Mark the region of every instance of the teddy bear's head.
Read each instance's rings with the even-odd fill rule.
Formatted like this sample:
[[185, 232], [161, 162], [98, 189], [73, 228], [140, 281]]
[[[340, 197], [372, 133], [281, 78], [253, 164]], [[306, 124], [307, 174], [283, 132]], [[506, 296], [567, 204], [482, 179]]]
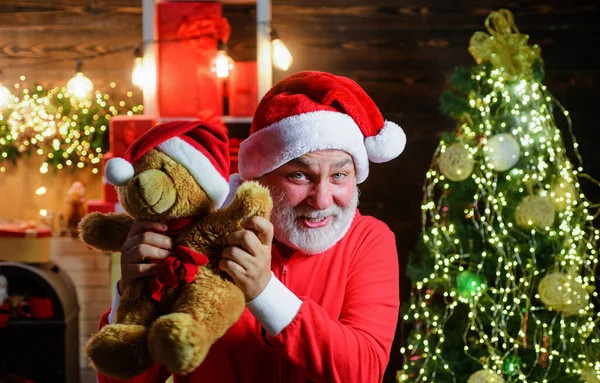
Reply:
[[227, 181], [229, 172], [228, 141], [226, 132], [211, 124], [204, 122], [176, 121], [158, 125], [137, 139], [129, 148], [123, 158], [111, 158], [106, 165], [105, 172], [107, 180], [116, 187], [121, 205], [134, 219], [145, 219], [164, 222], [173, 219], [192, 216], [204, 215], [221, 206], [230, 189]]
[[121, 205], [131, 216], [137, 219], [146, 219], [156, 221], [164, 221], [181, 217], [203, 215], [213, 210], [214, 206], [204, 190], [183, 165], [179, 164], [169, 156], [158, 150], [152, 149], [134, 164], [135, 176], [124, 185], [116, 187]]

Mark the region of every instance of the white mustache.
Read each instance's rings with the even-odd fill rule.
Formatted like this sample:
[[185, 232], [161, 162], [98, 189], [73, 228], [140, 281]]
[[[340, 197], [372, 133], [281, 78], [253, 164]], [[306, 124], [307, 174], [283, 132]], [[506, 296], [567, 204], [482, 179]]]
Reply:
[[305, 206], [303, 207], [298, 207], [295, 209], [296, 216], [301, 217], [305, 217], [311, 219], [324, 219], [330, 216], [335, 216], [339, 215], [343, 213], [343, 209], [338, 206], [332, 206], [326, 209], [322, 210], [316, 210]]

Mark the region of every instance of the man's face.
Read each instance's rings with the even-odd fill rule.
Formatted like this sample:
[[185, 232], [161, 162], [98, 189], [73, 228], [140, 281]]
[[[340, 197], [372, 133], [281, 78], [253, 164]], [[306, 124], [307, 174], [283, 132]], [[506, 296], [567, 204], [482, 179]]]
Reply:
[[358, 190], [356, 185], [354, 164], [350, 155], [340, 150], [324, 150], [306, 154], [261, 177], [259, 181], [270, 189], [274, 200], [274, 206], [271, 219], [274, 226], [276, 239], [286, 245], [309, 254], [315, 254], [327, 250], [343, 237], [350, 225], [358, 203]]

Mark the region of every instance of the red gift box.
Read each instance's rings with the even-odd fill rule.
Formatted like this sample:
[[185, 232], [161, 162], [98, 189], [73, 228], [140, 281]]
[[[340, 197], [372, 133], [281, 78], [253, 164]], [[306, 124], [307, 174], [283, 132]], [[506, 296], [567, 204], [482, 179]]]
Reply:
[[249, 61], [245, 62], [236, 62], [235, 67], [229, 79], [229, 113], [231, 116], [242, 117], [253, 116], [258, 103], [257, 74], [257, 65], [256, 61]]
[[188, 2], [167, 1], [156, 4], [156, 39], [160, 41], [177, 40], [158, 44], [157, 81], [157, 102], [160, 115], [168, 117], [195, 117], [199, 111], [210, 110], [217, 115], [223, 115], [223, 84], [210, 69], [210, 63], [217, 53], [217, 39], [228, 41], [230, 31], [229, 25], [222, 15], [222, 7], [220, 2], [206, 2], [202, 1]]
[[156, 120], [152, 117], [144, 115], [140, 115], [126, 116], [118, 115], [111, 118], [109, 124], [109, 134], [110, 152], [117, 157], [122, 157], [133, 141], [156, 125]]
[[0, 255], [0, 260], [33, 263], [42, 263], [49, 262], [50, 258], [50, 238], [52, 235], [51, 229], [44, 225], [40, 225], [33, 222], [26, 222], [24, 223], [4, 223], [0, 224], [0, 247], [3, 251]]

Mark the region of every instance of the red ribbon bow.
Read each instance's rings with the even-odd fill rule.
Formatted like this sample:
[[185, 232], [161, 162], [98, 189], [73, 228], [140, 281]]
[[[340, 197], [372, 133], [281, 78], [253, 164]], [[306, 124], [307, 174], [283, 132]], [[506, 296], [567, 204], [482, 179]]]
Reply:
[[[158, 272], [151, 283], [152, 298], [156, 301], [160, 302], [164, 289], [177, 287], [182, 278], [186, 284], [190, 283], [194, 280], [199, 268], [209, 263], [208, 257], [204, 254], [200, 253], [182, 245], [176, 245], [174, 252], [176, 254], [167, 258], [162, 262]], [[184, 231], [196, 221], [195, 217], [187, 217], [168, 222], [169, 228], [165, 234], [172, 236], [180, 233]]]

